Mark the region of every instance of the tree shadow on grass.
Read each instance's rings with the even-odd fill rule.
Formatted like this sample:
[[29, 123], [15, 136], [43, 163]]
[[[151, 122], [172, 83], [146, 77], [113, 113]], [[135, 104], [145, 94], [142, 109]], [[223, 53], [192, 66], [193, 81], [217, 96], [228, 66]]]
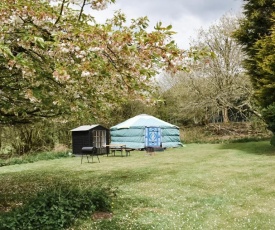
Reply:
[[240, 150], [249, 154], [262, 155], [271, 156], [275, 156], [275, 146], [272, 146], [269, 141], [261, 141], [257, 142], [253, 142], [237, 143], [226, 143], [222, 145], [221, 144], [221, 149], [233, 149]]

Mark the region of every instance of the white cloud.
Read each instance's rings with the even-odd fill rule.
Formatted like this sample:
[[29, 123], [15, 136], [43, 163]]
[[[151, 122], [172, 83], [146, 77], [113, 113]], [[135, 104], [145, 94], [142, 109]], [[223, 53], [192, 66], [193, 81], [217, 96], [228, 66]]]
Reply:
[[230, 12], [232, 13], [239, 14], [242, 10], [242, 0], [172, 0], [168, 1], [160, 0], [117, 0], [116, 4], [111, 4], [106, 10], [100, 11], [89, 11], [99, 22], [104, 22], [107, 18], [111, 18], [115, 11], [121, 9], [123, 13], [125, 13], [128, 19], [144, 16], [148, 16], [150, 23], [150, 28], [152, 28], [157, 22], [162, 21], [164, 25], [173, 25], [173, 30], [178, 33], [174, 37], [179, 46], [179, 47], [188, 49], [189, 45], [190, 37], [194, 37], [196, 35], [196, 31], [201, 28], [206, 28], [218, 20], [225, 14]]

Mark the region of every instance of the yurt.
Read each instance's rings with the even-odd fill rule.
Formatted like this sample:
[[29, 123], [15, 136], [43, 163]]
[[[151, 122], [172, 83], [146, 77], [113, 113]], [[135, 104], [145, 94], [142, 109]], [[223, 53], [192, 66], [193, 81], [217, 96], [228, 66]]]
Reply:
[[127, 148], [139, 149], [143, 149], [147, 147], [160, 147], [164, 148], [173, 147], [177, 147], [182, 146], [180, 139], [180, 135], [179, 128], [175, 125], [169, 123], [152, 116], [146, 114], [142, 114], [131, 118], [110, 128], [111, 141], [111, 145], [126, 145]]

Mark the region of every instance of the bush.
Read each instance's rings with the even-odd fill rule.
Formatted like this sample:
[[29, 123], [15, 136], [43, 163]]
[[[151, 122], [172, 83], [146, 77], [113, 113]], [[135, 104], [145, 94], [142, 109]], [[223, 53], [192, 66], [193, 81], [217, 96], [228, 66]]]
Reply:
[[258, 120], [254, 120], [253, 122], [217, 123], [212, 123], [205, 126], [189, 127], [184, 128], [181, 134], [184, 143], [214, 143], [235, 142], [244, 142], [260, 140], [265, 140], [270, 138], [271, 132], [266, 130], [266, 126], [263, 122]]
[[271, 138], [270, 143], [272, 146], [275, 146], [275, 136], [274, 134]]
[[94, 211], [110, 211], [111, 207], [111, 198], [106, 189], [81, 189], [66, 185], [59, 185], [47, 189], [38, 193], [37, 195], [22, 206], [0, 216], [0, 229], [3, 230], [36, 229], [62, 229], [67, 228], [73, 224], [76, 220], [90, 216]]
[[267, 125], [267, 127], [274, 135], [275, 133], [275, 101], [274, 103], [268, 106], [267, 108], [263, 109], [262, 114], [265, 121]]

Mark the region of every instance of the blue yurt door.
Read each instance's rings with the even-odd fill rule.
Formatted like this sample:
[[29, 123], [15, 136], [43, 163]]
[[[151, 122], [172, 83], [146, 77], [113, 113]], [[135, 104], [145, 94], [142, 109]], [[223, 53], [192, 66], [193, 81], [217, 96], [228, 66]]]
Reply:
[[146, 127], [145, 130], [145, 147], [149, 146], [152, 147], [160, 147], [161, 145], [161, 129], [158, 127]]

